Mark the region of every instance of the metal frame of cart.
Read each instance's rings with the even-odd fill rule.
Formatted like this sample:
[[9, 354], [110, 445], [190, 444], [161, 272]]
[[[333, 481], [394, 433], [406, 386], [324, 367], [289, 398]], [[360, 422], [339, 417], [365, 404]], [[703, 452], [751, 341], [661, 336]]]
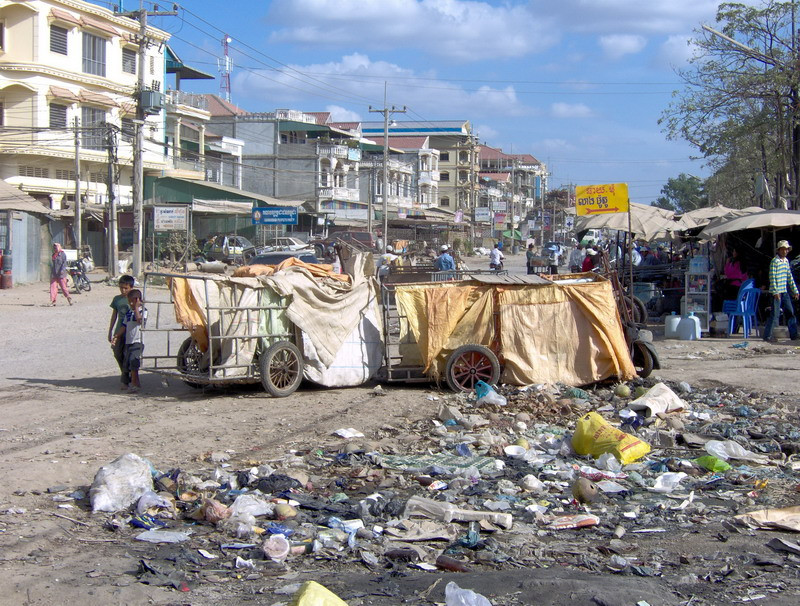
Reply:
[[[149, 272], [144, 277], [144, 298], [148, 313], [148, 322], [143, 330], [146, 345], [142, 369], [180, 380], [195, 388], [211, 385], [261, 383], [269, 394], [276, 397], [288, 396], [298, 388], [303, 378], [303, 357], [297, 344], [301, 342], [299, 329], [290, 322], [290, 331], [278, 333], [261, 332], [227, 335], [212, 328], [211, 318], [219, 317], [219, 326], [227, 326], [225, 320], [228, 315], [245, 314], [247, 326], [251, 326], [255, 314], [273, 314], [286, 311], [287, 305], [219, 306], [210, 305], [209, 281], [215, 280], [214, 276], [203, 276], [167, 273]], [[174, 339], [169, 337], [180, 334], [186, 335], [189, 331], [176, 322], [172, 289], [166, 288], [167, 299], [149, 294], [162, 292], [151, 283], [155, 279], [182, 279], [203, 281], [206, 302], [204, 308], [208, 338], [208, 349], [203, 353], [191, 336]], [[251, 360], [242, 354], [240, 345], [244, 339], [259, 339]], [[233, 353], [232, 364], [229, 357], [223, 364], [222, 354], [229, 345]], [[151, 335], [163, 337], [156, 344], [146, 339]], [[155, 346], [157, 353], [149, 353]]]
[[[430, 382], [431, 378], [420, 365], [403, 365], [399, 363], [402, 359], [400, 352], [402, 334], [410, 335], [407, 317], [400, 312], [396, 305], [394, 293], [396, 286], [421, 285], [450, 281], [461, 281], [475, 279], [497, 279], [504, 278], [515, 282], [524, 281], [522, 277], [509, 277], [507, 270], [453, 270], [441, 272], [424, 266], [393, 268], [382, 285], [381, 294], [385, 350], [383, 379], [389, 382]], [[492, 384], [497, 383], [500, 377], [502, 355], [500, 349], [497, 326], [499, 315], [496, 310], [494, 314], [495, 336], [491, 347], [475, 344], [463, 344], [449, 355], [445, 368], [445, 378], [448, 385], [453, 391], [472, 391], [479, 380]], [[402, 322], [406, 322], [406, 331], [401, 330]]]

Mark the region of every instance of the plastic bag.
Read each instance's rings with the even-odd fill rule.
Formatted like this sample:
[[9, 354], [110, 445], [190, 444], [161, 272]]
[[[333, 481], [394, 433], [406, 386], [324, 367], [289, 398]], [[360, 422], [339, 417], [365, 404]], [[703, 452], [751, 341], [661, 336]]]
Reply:
[[730, 464], [714, 456], [706, 455], [694, 459], [695, 463], [707, 470], [716, 473], [723, 472], [731, 469]]
[[323, 586], [313, 581], [306, 581], [294, 596], [289, 606], [347, 606], [347, 603]]
[[263, 516], [272, 516], [275, 511], [275, 505], [258, 496], [249, 494], [242, 494], [238, 496], [230, 507], [230, 517], [235, 518], [239, 517], [244, 514], [248, 514], [254, 517]]
[[683, 472], [665, 472], [658, 477], [655, 481], [652, 490], [656, 492], [666, 493], [670, 493], [678, 487], [681, 481], [687, 477], [687, 474]]
[[446, 606], [492, 606], [491, 602], [486, 598], [480, 594], [468, 589], [461, 589], [455, 582], [451, 581], [446, 585], [445, 592]]
[[476, 394], [478, 398], [477, 401], [477, 405], [488, 404], [504, 406], [508, 403], [505, 397], [495, 391], [490, 385], [483, 381], [477, 381], [475, 388]]
[[113, 512], [125, 509], [134, 503], [145, 493], [152, 490], [153, 486], [150, 462], [132, 453], [128, 453], [119, 457], [109, 464], [100, 468], [94, 478], [89, 494], [93, 512], [103, 511], [108, 512]]
[[141, 515], [147, 513], [153, 515], [157, 515], [162, 510], [173, 511], [173, 505], [170, 500], [157, 494], [151, 490], [145, 492], [138, 500], [136, 508], [136, 514]]
[[595, 412], [590, 412], [578, 420], [572, 439], [572, 446], [577, 454], [598, 457], [606, 453], [612, 453], [623, 465], [631, 463], [643, 457], [650, 452], [651, 448], [649, 444], [631, 435], [614, 428]]
[[724, 441], [714, 440], [710, 440], [704, 445], [704, 449], [711, 455], [725, 461], [729, 459], [738, 459], [760, 464], [767, 464], [769, 460], [766, 456], [757, 454], [746, 449], [736, 442], [729, 440]]

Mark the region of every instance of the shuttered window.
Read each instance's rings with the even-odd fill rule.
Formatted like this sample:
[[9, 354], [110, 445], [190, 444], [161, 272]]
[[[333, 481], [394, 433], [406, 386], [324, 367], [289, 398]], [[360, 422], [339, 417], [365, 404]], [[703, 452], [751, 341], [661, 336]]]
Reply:
[[67, 106], [56, 104], [49, 104], [49, 127], [55, 129], [66, 129], [67, 125]]
[[123, 72], [131, 74], [136, 74], [137, 55], [135, 50], [124, 48], [122, 50], [122, 68]]
[[50, 51], [56, 53], [67, 55], [68, 51], [67, 41], [68, 37], [68, 30], [64, 28], [53, 25], [50, 25]]

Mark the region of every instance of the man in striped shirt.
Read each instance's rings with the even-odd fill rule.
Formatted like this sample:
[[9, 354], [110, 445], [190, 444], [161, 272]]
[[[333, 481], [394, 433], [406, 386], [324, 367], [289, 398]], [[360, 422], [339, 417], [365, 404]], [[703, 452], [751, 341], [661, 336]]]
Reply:
[[[798, 300], [798, 289], [793, 278], [787, 255], [792, 248], [787, 240], [780, 240], [777, 245], [777, 254], [771, 261], [769, 273], [769, 292], [773, 295], [772, 315], [766, 324], [763, 337], [767, 341], [772, 341], [772, 331], [778, 323], [781, 309], [785, 312], [790, 338], [793, 340], [798, 338], [798, 329], [792, 299]], [[791, 291], [791, 299], [788, 292]]]

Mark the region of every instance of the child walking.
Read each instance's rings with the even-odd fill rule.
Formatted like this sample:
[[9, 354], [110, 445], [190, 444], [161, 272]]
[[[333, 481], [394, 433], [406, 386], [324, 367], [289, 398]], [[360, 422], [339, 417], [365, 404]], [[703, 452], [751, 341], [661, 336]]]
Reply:
[[147, 315], [147, 310], [144, 308], [141, 291], [137, 289], [131, 289], [127, 295], [129, 309], [126, 313], [121, 326], [112, 339], [112, 347], [116, 345], [117, 340], [124, 339], [124, 352], [121, 376], [121, 382], [127, 389], [129, 393], [136, 393], [140, 390], [139, 372], [143, 350], [142, 329], [146, 323]]
[[[135, 284], [134, 276], [124, 275], [119, 278], [118, 285], [120, 294], [115, 296], [112, 300], [110, 306], [113, 310], [111, 316], [108, 333], [108, 339], [109, 343], [113, 343], [112, 348], [113, 354], [121, 372], [123, 364], [125, 340], [120, 338], [115, 342], [113, 342], [114, 335], [119, 331], [121, 327], [126, 314], [129, 310], [128, 300], [127, 296]], [[122, 390], [127, 389], [126, 385], [122, 384]]]

